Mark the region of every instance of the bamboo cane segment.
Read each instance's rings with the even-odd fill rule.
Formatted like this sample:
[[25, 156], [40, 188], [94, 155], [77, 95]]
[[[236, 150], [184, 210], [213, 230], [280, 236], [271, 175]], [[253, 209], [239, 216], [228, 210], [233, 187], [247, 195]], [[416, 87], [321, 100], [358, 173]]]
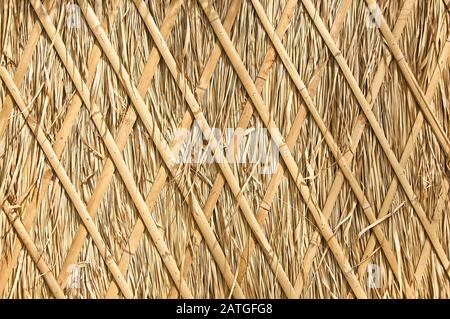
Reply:
[[[396, 38], [390, 29], [381, 12], [378, 12], [380, 23], [379, 28], [391, 52], [395, 58], [400, 70], [409, 86], [425, 118], [430, 125], [438, 141], [449, 160], [450, 160], [450, 143], [448, 135], [443, 129], [432, 110], [431, 103], [428, 102], [425, 95], [417, 81], [406, 60], [399, 46]], [[377, 4], [376, 0], [365, 0], [368, 5]]]

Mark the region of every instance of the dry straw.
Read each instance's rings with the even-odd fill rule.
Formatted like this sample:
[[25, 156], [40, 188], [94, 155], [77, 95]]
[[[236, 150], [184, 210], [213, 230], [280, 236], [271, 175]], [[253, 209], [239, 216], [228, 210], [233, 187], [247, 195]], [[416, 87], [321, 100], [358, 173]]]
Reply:
[[[6, 0], [0, 10], [1, 57], [0, 116], [0, 295], [4, 298], [179, 298], [368, 298], [450, 297], [448, 166], [450, 153], [449, 114], [450, 3], [446, 0], [360, 1], [261, 0], [185, 1], [112, 0], [106, 1]], [[213, 128], [247, 128], [266, 127], [280, 154], [272, 175], [259, 174], [260, 163], [230, 163], [220, 156], [225, 145], [211, 133]], [[176, 164], [171, 151], [181, 140], [174, 134], [177, 128], [190, 129], [196, 121], [217, 161]]]

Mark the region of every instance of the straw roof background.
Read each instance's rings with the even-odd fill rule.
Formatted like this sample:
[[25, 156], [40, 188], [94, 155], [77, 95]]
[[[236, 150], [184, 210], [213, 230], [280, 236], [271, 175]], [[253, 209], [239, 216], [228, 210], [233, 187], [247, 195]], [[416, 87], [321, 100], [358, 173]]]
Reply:
[[[184, 297], [215, 298], [241, 297], [256, 298], [354, 298], [450, 297], [449, 193], [450, 21], [448, 0], [390, 0], [376, 1], [286, 0], [163, 0], [159, 1], [123, 0], [68, 1], [50, 0], [4, 0], [0, 6], [0, 207], [0, 297], [5, 298], [69, 297], [74, 298], [130, 297], [147, 298]], [[269, 127], [282, 152], [276, 174], [260, 175], [256, 164], [172, 164], [166, 155], [177, 128], [190, 128], [194, 117], [206, 128]], [[78, 27], [66, 22], [75, 2], [81, 7]], [[379, 287], [368, 285], [368, 269], [379, 269]], [[166, 41], [154, 41], [160, 31]], [[74, 268], [80, 277], [73, 286]]]

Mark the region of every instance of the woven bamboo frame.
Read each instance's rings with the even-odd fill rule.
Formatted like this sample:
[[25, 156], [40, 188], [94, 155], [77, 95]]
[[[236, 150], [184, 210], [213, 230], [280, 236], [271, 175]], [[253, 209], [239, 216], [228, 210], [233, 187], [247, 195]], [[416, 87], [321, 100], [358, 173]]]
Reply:
[[[435, 48], [437, 52], [422, 69], [425, 74], [416, 74], [400, 41], [404, 30], [413, 29], [411, 16], [418, 13], [418, 0], [403, 0], [392, 19], [389, 4], [380, 4], [379, 27], [370, 31], [371, 42], [384, 41], [378, 48], [386, 51], [372, 66], [365, 87], [339, 45], [339, 39], [351, 19], [349, 13], [379, 4], [368, 0], [366, 4], [345, 0], [337, 4], [306, 0], [287, 0], [278, 5], [257, 0], [197, 1], [172, 0], [169, 4], [150, 4], [141, 0], [108, 2], [79, 0], [85, 31], [89, 33], [87, 59], [81, 65], [56, 19], [66, 6], [57, 1], [22, 1], [29, 9], [27, 20], [36, 16], [17, 64], [12, 67], [4, 61], [0, 69], [2, 103], [0, 110], [1, 175], [9, 174], [0, 185], [0, 202], [3, 213], [2, 229], [10, 225], [14, 232], [5, 231], [0, 269], [0, 295], [18, 297], [52, 296], [56, 298], [72, 297], [74, 292], [67, 284], [71, 266], [78, 263], [87, 241], [92, 240], [99, 263], [103, 262], [100, 288], [84, 288], [74, 294], [90, 297], [228, 297], [241, 298], [258, 296], [295, 298], [306, 297], [449, 297], [450, 268], [447, 229], [448, 185], [446, 164], [450, 156], [450, 140], [448, 132], [448, 63], [450, 52], [449, 1], [433, 1], [429, 10], [439, 17]], [[210, 87], [215, 78], [228, 80], [217, 71], [226, 62], [246, 98], [234, 123], [234, 127], [246, 129], [257, 119], [269, 132], [280, 152], [280, 161], [273, 175], [262, 182], [263, 194], [256, 204], [247, 189], [250, 176], [235, 171], [241, 167], [220, 160], [219, 143], [212, 133], [211, 113], [203, 105], [205, 99], [211, 99]], [[196, 172], [172, 161], [171, 149], [177, 141], [169, 140], [158, 114], [152, 110], [147, 96], [162, 64], [172, 82], [166, 89], [179, 96], [186, 113], [179, 112], [177, 127], [191, 129], [195, 119], [206, 138], [217, 161], [207, 191], [201, 192]], [[73, 88], [72, 96], [66, 97], [64, 117], [58, 121], [58, 130], [50, 134], [32, 105], [41, 95], [48, 106], [54, 99], [46, 84], [36, 84], [34, 96], [24, 95], [22, 86], [32, 71], [43, 38], [56, 55]], [[95, 176], [96, 182], [89, 195], [84, 194], [67, 169], [67, 151], [74, 127], [82, 116], [83, 105], [88, 112], [97, 140], [105, 149]], [[312, 217], [310, 230], [303, 234], [301, 253], [292, 247], [274, 248], [272, 235], [267, 229], [280, 187], [287, 180], [291, 193], [300, 196], [305, 214]], [[78, 215], [79, 221], [57, 263], [44, 255], [48, 248], [37, 242], [33, 228], [47, 228], [38, 217], [50, 203], [55, 181], [60, 184], [71, 207], [67, 213]], [[182, 26], [178, 24], [181, 14], [201, 16], [206, 22], [212, 44], [193, 87], [191, 77], [197, 77], [176, 60], [191, 39], [185, 34], [185, 47], [173, 49], [171, 34]], [[42, 152], [38, 162], [45, 163], [36, 182], [23, 181], [26, 192], [18, 191], [21, 201], [11, 195], [11, 185], [17, 185], [17, 169], [8, 173], [15, 150], [6, 145], [10, 134], [24, 131], [34, 139]], [[347, 128], [349, 144], [342, 148], [343, 138], [335, 135], [317, 92], [335, 89], [322, 81], [330, 72], [338, 72], [356, 114]], [[294, 49], [287, 44], [291, 22], [303, 14], [308, 17], [310, 30], [329, 56], [305, 79], [306, 74], [290, 52]], [[320, 197], [310, 181], [309, 170], [298, 156], [300, 141], [307, 122], [316, 127], [318, 142], [315, 148], [328, 149], [334, 177], [328, 182], [318, 182], [325, 196]], [[405, 128], [401, 146], [393, 142], [388, 130], [389, 119], [379, 114], [377, 103], [389, 96], [387, 79], [395, 69], [411, 104], [398, 106], [405, 117], [415, 117]], [[125, 244], [117, 248], [98, 223], [99, 211], [108, 211], [107, 200], [119, 182], [124, 193], [122, 198], [137, 217], [131, 219]], [[147, 52], [138, 81], [117, 47], [117, 33], [127, 16], [122, 10], [140, 20], [139, 30], [147, 34], [152, 45], [142, 44]], [[136, 131], [145, 132], [155, 147], [153, 156], [161, 159], [150, 184], [143, 188], [129, 160], [129, 140]], [[261, 66], [251, 68], [231, 35], [245, 15], [253, 15], [266, 39], [268, 50], [261, 49]], [[153, 213], [174, 207], [160, 198], [171, 184], [187, 209], [184, 240], [174, 253], [176, 242], [160, 225]], [[355, 169], [359, 163], [355, 156], [368, 145], [367, 133], [379, 148], [377, 158], [391, 170], [377, 192], [364, 184], [371, 176]], [[104, 112], [104, 102], [97, 94], [100, 62], [108, 65], [108, 77], [114, 77], [114, 87], [126, 102], [118, 125], [112, 129], [110, 115]], [[157, 289], [149, 284], [140, 286], [130, 267], [143, 242], [147, 233], [158, 256], [148, 255], [164, 288]], [[271, 73], [278, 66], [289, 83], [290, 99], [298, 101], [292, 121], [283, 127], [278, 114], [293, 103], [269, 105], [266, 93], [268, 85], [275, 85]], [[434, 146], [428, 169], [436, 179], [430, 191], [424, 191], [410, 175], [420, 180], [424, 172], [416, 172], [411, 158], [419, 148], [418, 138]], [[235, 206], [231, 213], [236, 229], [242, 229], [240, 242], [231, 253], [223, 238], [228, 226], [220, 230], [218, 214], [231, 214], [220, 206], [220, 197], [226, 195]], [[16, 281], [25, 250], [34, 263], [45, 284], [30, 292]], [[196, 285], [192, 268], [198, 267], [201, 246], [209, 254], [214, 278], [206, 282], [207, 290]], [[387, 285], [371, 290], [366, 284], [367, 268], [375, 257], [385, 268]], [[398, 234], [414, 226], [392, 220], [407, 201], [408, 211], [417, 221], [412, 242], [399, 244]], [[344, 226], [353, 228], [353, 242], [362, 241], [362, 249], [345, 243]], [[162, 23], [158, 25], [151, 10], [164, 7]], [[323, 7], [335, 10], [332, 23], [324, 20]], [[271, 271], [272, 281], [256, 271], [259, 266]], [[10, 119], [15, 111], [22, 117], [23, 126]], [[289, 215], [299, 213], [288, 204], [281, 210]], [[341, 203], [344, 195], [351, 203], [349, 212]], [[356, 213], [365, 223], [350, 225]], [[305, 225], [298, 223], [296, 228], [286, 224], [292, 234]], [[2, 20], [10, 10], [6, 1]], [[298, 270], [289, 265], [293, 260], [298, 261]], [[385, 17], [386, 13], [394, 23], [391, 28]], [[434, 41], [430, 34], [421, 34], [428, 41]], [[422, 23], [436, 23], [427, 16]], [[405, 245], [416, 252], [413, 259]], [[404, 203], [393, 207], [400, 196]], [[136, 260], [133, 267], [145, 267]], [[272, 22], [274, 14], [278, 16], [276, 24]]]

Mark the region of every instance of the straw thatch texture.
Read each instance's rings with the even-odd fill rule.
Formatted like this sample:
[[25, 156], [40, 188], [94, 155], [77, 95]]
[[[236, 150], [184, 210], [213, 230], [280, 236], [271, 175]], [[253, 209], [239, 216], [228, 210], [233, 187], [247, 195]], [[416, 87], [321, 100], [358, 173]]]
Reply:
[[[450, 119], [450, 4], [448, 0], [336, 0], [147, 0], [5, 0], [0, 3], [0, 298], [68, 297], [73, 298], [131, 297], [146, 298], [245, 298], [364, 298], [450, 297], [450, 221], [449, 217]], [[280, 151], [280, 163], [273, 174], [260, 174], [256, 163], [174, 163], [169, 150], [178, 127], [191, 128], [195, 119], [205, 135], [212, 128], [267, 128]], [[218, 155], [221, 142], [210, 136], [210, 149]], [[378, 270], [374, 277], [376, 282], [368, 281], [368, 271]]]

